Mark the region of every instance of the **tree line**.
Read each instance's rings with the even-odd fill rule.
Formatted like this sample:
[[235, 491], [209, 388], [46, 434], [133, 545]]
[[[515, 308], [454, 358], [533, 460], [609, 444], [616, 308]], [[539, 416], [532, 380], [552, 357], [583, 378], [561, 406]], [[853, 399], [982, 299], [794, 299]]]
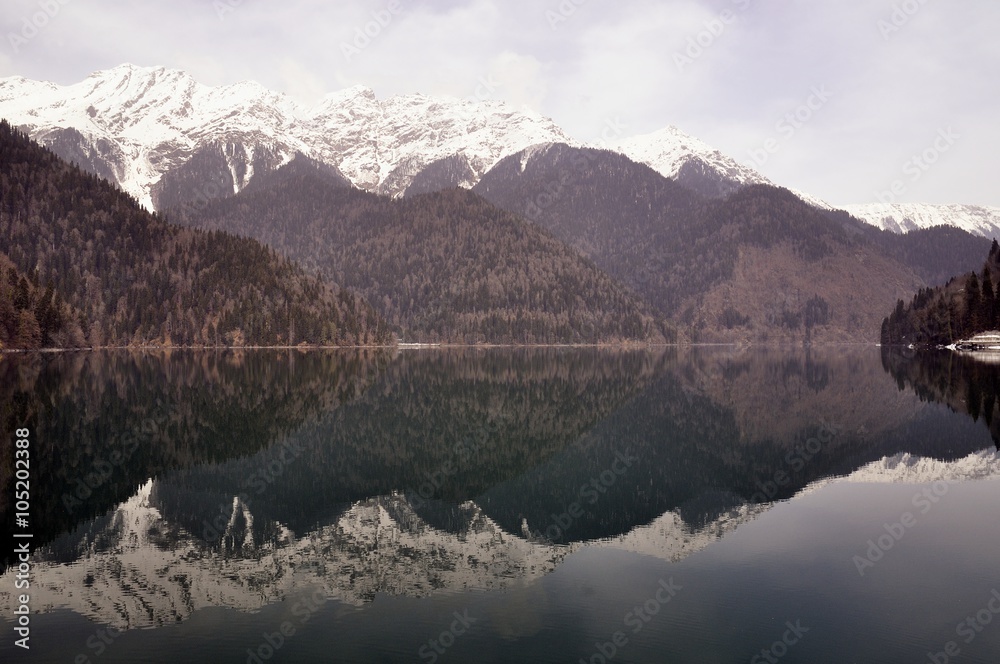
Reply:
[[948, 345], [971, 337], [982, 332], [1000, 329], [1000, 303], [998, 279], [1000, 272], [1000, 245], [994, 239], [986, 262], [980, 272], [973, 272], [951, 279], [944, 286], [923, 288], [918, 291], [909, 304], [899, 299], [893, 312], [883, 320], [881, 334], [882, 344]]

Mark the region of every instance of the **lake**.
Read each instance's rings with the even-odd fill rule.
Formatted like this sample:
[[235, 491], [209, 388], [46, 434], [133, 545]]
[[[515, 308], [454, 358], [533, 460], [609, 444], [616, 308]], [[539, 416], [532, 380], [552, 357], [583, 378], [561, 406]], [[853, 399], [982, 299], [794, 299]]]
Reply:
[[[999, 367], [951, 354], [900, 352], [861, 347], [784, 350], [721, 348], [646, 350], [578, 349], [407, 349], [399, 351], [205, 351], [72, 353], [0, 356], [0, 420], [4, 425], [0, 514], [10, 531], [31, 533], [30, 591], [15, 591], [19, 561], [7, 546], [0, 583], [0, 655], [4, 662], [522, 662], [887, 662], [1000, 662], [1000, 461]], [[15, 527], [13, 431], [30, 429], [30, 526]], [[30, 651], [15, 646], [14, 620], [21, 592], [30, 592]]]

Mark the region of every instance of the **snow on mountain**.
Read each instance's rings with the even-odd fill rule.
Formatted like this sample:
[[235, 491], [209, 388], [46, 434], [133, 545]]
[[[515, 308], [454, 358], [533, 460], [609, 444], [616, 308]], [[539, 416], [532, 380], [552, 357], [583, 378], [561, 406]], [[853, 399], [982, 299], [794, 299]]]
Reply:
[[155, 209], [154, 185], [201, 150], [218, 145], [227, 158], [235, 192], [252, 178], [255, 150], [278, 156], [276, 166], [287, 162], [298, 152], [340, 169], [357, 187], [398, 196], [425, 165], [455, 155], [463, 155], [478, 177], [503, 157], [540, 142], [574, 142], [551, 121], [527, 110], [516, 110], [499, 101], [479, 101], [411, 95], [379, 100], [372, 90], [360, 86], [330, 94], [311, 108], [253, 82], [217, 87], [204, 86], [182, 71], [124, 65], [95, 73], [78, 84], [63, 86], [15, 77], [0, 80], [0, 115], [61, 155], [112, 179], [146, 206]]
[[[753, 169], [673, 126], [669, 126], [653, 133], [632, 137], [611, 143], [606, 147], [624, 154], [634, 161], [644, 164], [666, 177], [678, 180], [681, 184], [707, 195], [724, 196], [743, 186], [758, 184], [775, 185], [772, 181]], [[830, 205], [819, 199], [795, 190], [790, 190], [808, 203], [822, 209], [831, 209]]]
[[842, 208], [859, 219], [880, 228], [898, 233], [903, 233], [913, 230], [945, 225], [955, 226], [973, 234], [989, 238], [1000, 238], [1000, 208], [969, 205], [897, 204], [874, 203], [842, 206]]
[[[533, 584], [576, 552], [591, 547], [620, 550], [676, 562], [701, 551], [769, 511], [773, 503], [737, 505], [697, 529], [685, 522], [676, 510], [616, 538], [556, 546], [533, 534], [532, 525], [524, 523], [520, 534], [507, 533], [472, 501], [459, 506], [463, 525], [452, 533], [427, 524], [403, 495], [380, 496], [353, 504], [333, 523], [299, 536], [280, 523], [270, 523], [272, 536], [256, 542], [253, 511], [236, 496], [227, 525], [216, 542], [207, 543], [166, 518], [156, 506], [156, 481], [150, 480], [111, 513], [33, 553], [33, 608], [41, 613], [66, 608], [97, 622], [125, 629], [172, 624], [205, 607], [225, 607], [254, 612], [270, 604], [320, 589], [328, 598], [361, 607], [379, 593], [416, 597], [474, 589], [495, 591]], [[939, 481], [979, 481], [1000, 479], [1000, 452], [992, 448], [950, 462], [902, 454], [872, 462], [846, 476], [820, 480], [803, 489], [797, 496], [813, 493], [832, 483], [890, 483], [927, 484]], [[14, 608], [13, 567], [0, 578], [0, 607]], [[76, 562], [65, 562], [70, 550]]]
[[668, 178], [676, 178], [685, 164], [691, 160], [697, 158], [713, 166], [718, 172], [739, 185], [760, 184], [772, 184], [767, 178], [749, 167], [743, 165], [700, 140], [689, 135], [674, 126], [669, 126], [658, 131], [613, 142], [608, 147], [624, 154], [635, 161], [647, 165]]
[[[505, 590], [529, 583], [552, 571], [570, 552], [569, 548], [535, 543], [507, 534], [472, 503], [459, 506], [466, 525], [457, 532], [443, 532], [423, 522], [406, 499], [398, 495], [373, 498], [353, 504], [336, 522], [299, 536], [278, 523], [273, 531], [279, 536], [255, 542], [249, 508], [235, 497], [230, 522], [212, 547], [163, 515], [150, 497], [155, 485], [153, 479], [110, 515], [34, 553], [32, 580], [33, 609], [43, 612], [67, 608], [96, 622], [124, 629], [171, 625], [204, 607], [226, 607], [253, 613], [270, 604], [320, 589], [327, 598], [358, 607], [372, 601], [378, 593], [416, 597], [467, 590]], [[0, 589], [0, 606], [14, 607], [13, 583]], [[66, 564], [65, 551], [73, 551], [75, 562]]]
[[[676, 561], [703, 549], [766, 509], [767, 506], [741, 507], [696, 531], [683, 522], [679, 514], [670, 511], [649, 525], [622, 537], [601, 541], [556, 545], [530, 535], [529, 525], [521, 535], [508, 534], [471, 501], [458, 507], [465, 525], [454, 532], [439, 530], [427, 524], [402, 495], [381, 496], [353, 504], [334, 523], [297, 536], [281, 524], [273, 524], [276, 537], [260, 542], [254, 540], [253, 513], [238, 497], [233, 499], [232, 514], [214, 549], [164, 516], [155, 504], [155, 480], [150, 480], [113, 512], [33, 554], [33, 609], [45, 612], [66, 608], [100, 623], [123, 629], [170, 625], [204, 607], [226, 607], [249, 612], [315, 589], [342, 603], [361, 607], [380, 593], [414, 597], [470, 590], [502, 591], [530, 584], [550, 573], [572, 553], [591, 546], [629, 551]], [[0, 606], [14, 607], [13, 584], [0, 585]], [[77, 561], [66, 563], [67, 552], [72, 551]]]
[[[635, 161], [648, 165], [656, 171], [706, 195], [724, 196], [743, 186], [757, 184], [775, 184], [760, 173], [676, 128], [671, 126], [656, 132], [619, 141], [607, 147], [621, 152]], [[834, 206], [805, 192], [789, 189], [795, 194], [814, 207], [827, 210], [843, 209], [859, 219], [879, 228], [897, 233], [943, 225], [953, 226], [987, 238], [1000, 237], [1000, 208], [969, 205], [897, 204], [889, 205], [880, 203]]]
[[845, 476], [824, 479], [815, 482], [803, 489], [802, 494], [815, 492], [832, 483], [877, 484], [885, 484], [889, 483], [922, 485], [937, 482], [954, 482], [996, 480], [1000, 479], [1000, 450], [989, 448], [952, 461], [946, 461], [904, 453], [882, 458], [866, 465]]
[[[426, 97], [420, 94], [379, 99], [372, 90], [361, 85], [331, 93], [311, 108], [251, 81], [217, 87], [202, 85], [184, 72], [159, 67], [145, 68], [127, 64], [94, 73], [82, 82], [66, 86], [16, 76], [0, 80], [0, 115], [63, 157], [113, 181], [150, 209], [201, 196], [209, 198], [241, 191], [257, 172], [278, 168], [299, 153], [337, 168], [358, 188], [399, 197], [428, 165], [442, 164], [444, 183], [454, 171], [460, 185], [471, 187], [500, 159], [528, 148], [561, 142], [581, 146], [550, 120], [528, 110], [517, 110], [499, 101]], [[671, 125], [653, 133], [594, 146], [615, 150], [707, 196], [726, 196], [744, 185], [775, 184], [759, 172]], [[952, 225], [986, 237], [1000, 236], [1000, 208], [965, 205], [867, 204], [842, 206], [851, 214], [873, 225], [896, 232], [941, 225]], [[791, 191], [820, 209], [833, 209], [828, 203], [801, 191]], [[181, 176], [177, 171], [186, 165], [191, 168]], [[424, 186], [436, 187], [436, 177]]]

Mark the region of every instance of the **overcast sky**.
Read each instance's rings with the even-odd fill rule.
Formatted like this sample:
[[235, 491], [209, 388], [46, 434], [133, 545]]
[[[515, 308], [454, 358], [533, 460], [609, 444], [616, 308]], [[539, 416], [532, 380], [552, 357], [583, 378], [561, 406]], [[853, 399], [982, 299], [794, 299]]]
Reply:
[[[373, 88], [380, 97], [417, 92], [461, 96], [486, 94], [548, 115], [578, 140], [597, 140], [607, 122], [624, 123], [627, 135], [644, 134], [672, 124], [754, 167], [779, 184], [803, 190], [834, 203], [872, 202], [896, 180], [904, 185], [898, 201], [999, 205], [1000, 89], [1000, 3], [995, 0], [840, 0], [833, 2], [774, 0], [387, 0], [322, 2], [315, 0], [179, 0], [146, 3], [129, 0], [5, 0], [0, 21], [0, 77], [16, 74], [66, 84], [125, 62], [183, 69], [212, 86], [250, 79], [309, 103], [332, 91], [360, 83]], [[355, 38], [379, 15], [385, 25], [370, 24], [371, 44]], [[909, 162], [924, 152], [930, 164]], [[798, 110], [801, 120], [780, 122]]]

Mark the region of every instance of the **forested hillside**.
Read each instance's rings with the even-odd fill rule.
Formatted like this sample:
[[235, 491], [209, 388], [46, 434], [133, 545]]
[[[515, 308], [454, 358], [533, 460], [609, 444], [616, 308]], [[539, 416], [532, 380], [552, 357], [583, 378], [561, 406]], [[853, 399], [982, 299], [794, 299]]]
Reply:
[[834, 221], [786, 190], [764, 185], [748, 186], [721, 200], [705, 198], [618, 153], [554, 144], [507, 157], [481, 179], [474, 191], [501, 207], [532, 220], [572, 246], [640, 296], [693, 341], [876, 341], [883, 308], [924, 282], [909, 267], [883, 254], [854, 220]]
[[26, 275], [18, 270], [4, 255], [0, 254], [0, 348], [36, 349], [44, 347], [80, 347], [86, 343], [80, 324], [78, 312], [64, 302], [60, 293], [55, 290], [51, 282], [44, 288], [34, 281], [34, 273]]
[[[300, 343], [342, 345], [382, 344], [393, 339], [387, 324], [360, 298], [310, 274], [256, 241], [219, 232], [204, 232], [172, 226], [146, 210], [106, 181], [62, 161], [5, 122], [0, 122], [0, 253], [6, 254], [16, 269], [3, 276], [7, 282], [16, 277], [13, 309], [0, 307], [4, 332], [12, 345], [79, 345], [104, 346], [134, 344], [194, 345], [292, 345]], [[30, 306], [25, 306], [22, 279], [43, 289], [40, 297], [29, 287]], [[41, 329], [36, 332], [24, 312], [30, 309]], [[32, 328], [21, 334], [22, 323]]]
[[330, 170], [300, 156], [277, 172], [263, 176], [250, 189], [231, 199], [212, 202], [201, 211], [191, 208], [168, 212], [168, 218], [189, 225], [251, 236], [341, 284], [359, 291], [410, 340], [431, 342], [488, 343], [599, 343], [663, 341], [671, 335], [660, 328], [643, 304], [590, 262], [540, 228], [495, 207], [470, 192], [455, 189], [398, 201], [350, 188]]
[[927, 285], [934, 286], [943, 284], [953, 276], [977, 268], [980, 257], [988, 252], [991, 244], [990, 240], [959, 228], [948, 226], [915, 229], [902, 234], [880, 229], [863, 222], [840, 210], [825, 212], [827, 217], [841, 225], [853, 236], [861, 236], [873, 243], [887, 257], [895, 259], [912, 269]]
[[941, 287], [920, 289], [907, 306], [902, 299], [898, 301], [895, 309], [882, 323], [881, 342], [885, 345], [901, 344], [932, 345], [946, 345], [969, 338], [981, 332], [1000, 329], [1000, 300], [997, 296], [998, 280], [1000, 276], [1000, 245], [994, 239], [986, 262], [980, 272], [974, 271], [952, 279]]

